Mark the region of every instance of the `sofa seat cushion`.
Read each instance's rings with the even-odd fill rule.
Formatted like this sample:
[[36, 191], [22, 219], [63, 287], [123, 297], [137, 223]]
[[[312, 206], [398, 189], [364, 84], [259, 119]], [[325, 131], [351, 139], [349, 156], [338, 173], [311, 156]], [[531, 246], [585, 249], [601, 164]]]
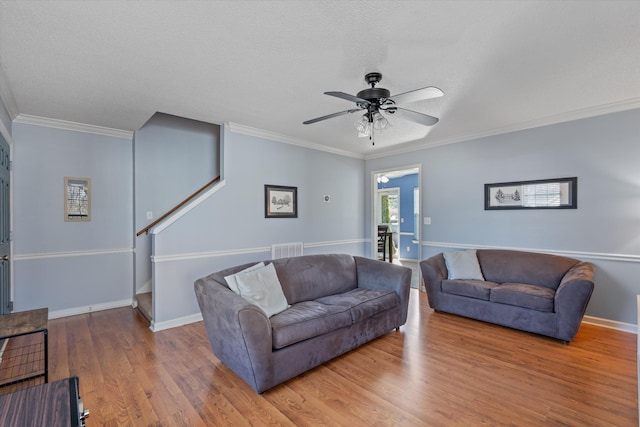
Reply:
[[395, 292], [387, 290], [379, 290], [359, 288], [347, 292], [324, 297], [315, 300], [327, 305], [344, 307], [350, 309], [353, 323], [359, 322], [378, 313], [388, 310], [399, 305], [400, 301], [398, 296]]
[[499, 284], [489, 281], [473, 280], [446, 280], [446, 279], [441, 282], [442, 292], [450, 294], [485, 300], [489, 301], [491, 289], [500, 286]]
[[304, 340], [315, 337], [340, 328], [349, 326], [353, 323], [350, 311], [348, 307], [336, 306], [323, 304], [315, 301], [305, 301], [294, 304], [284, 311], [270, 318], [272, 330], [272, 341], [274, 349], [279, 349]]
[[554, 312], [554, 306], [555, 291], [547, 287], [517, 283], [504, 283], [499, 286], [492, 289], [490, 293], [490, 301], [493, 302], [512, 305], [531, 309], [543, 312]]

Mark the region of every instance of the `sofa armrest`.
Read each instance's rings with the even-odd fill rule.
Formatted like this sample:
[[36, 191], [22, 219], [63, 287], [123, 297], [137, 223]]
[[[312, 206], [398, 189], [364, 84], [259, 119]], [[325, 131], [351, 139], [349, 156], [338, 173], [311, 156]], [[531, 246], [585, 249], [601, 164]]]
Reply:
[[555, 296], [555, 310], [558, 316], [558, 328], [560, 340], [568, 341], [572, 341], [578, 330], [594, 288], [593, 278], [595, 269], [593, 264], [586, 262], [579, 262], [568, 271], [562, 279]]
[[402, 311], [400, 325], [404, 324], [407, 318], [408, 306], [411, 284], [411, 275], [412, 273], [410, 268], [377, 260], [356, 256], [354, 258], [356, 263], [358, 287], [369, 289], [381, 289], [394, 291], [399, 297]]
[[436, 311], [438, 308], [438, 301], [441, 288], [441, 282], [449, 276], [443, 254], [440, 253], [420, 262], [420, 266], [425, 287], [427, 294], [430, 307]]
[[213, 352], [220, 360], [253, 387], [256, 392], [260, 393], [270, 386], [273, 374], [272, 359], [272, 340], [271, 325], [268, 317], [261, 309], [245, 300], [224, 286], [209, 278], [197, 279], [194, 285], [196, 295]]

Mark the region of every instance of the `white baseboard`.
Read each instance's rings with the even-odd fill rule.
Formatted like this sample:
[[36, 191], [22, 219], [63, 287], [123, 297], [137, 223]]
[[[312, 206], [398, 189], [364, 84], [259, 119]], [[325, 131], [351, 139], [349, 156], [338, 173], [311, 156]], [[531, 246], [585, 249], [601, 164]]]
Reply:
[[133, 302], [132, 299], [126, 299], [122, 300], [80, 307], [76, 307], [68, 309], [52, 311], [49, 311], [48, 319], [53, 319], [83, 314], [128, 306], [131, 306]]
[[638, 334], [638, 326], [633, 324], [625, 323], [617, 321], [606, 319], [590, 316], [585, 315], [583, 318], [583, 322], [589, 324], [608, 328], [631, 333]]
[[181, 326], [188, 324], [197, 322], [203, 320], [202, 313], [198, 313], [162, 322], [157, 322], [151, 321], [150, 330], [153, 332], [157, 332], [163, 330]]

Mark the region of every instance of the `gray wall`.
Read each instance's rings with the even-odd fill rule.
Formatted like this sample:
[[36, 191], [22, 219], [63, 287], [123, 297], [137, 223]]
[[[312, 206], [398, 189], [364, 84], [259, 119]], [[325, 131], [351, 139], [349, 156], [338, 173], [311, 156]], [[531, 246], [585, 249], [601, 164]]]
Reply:
[[[423, 259], [450, 247], [487, 247], [520, 248], [560, 253], [594, 262], [597, 270], [595, 290], [586, 315], [631, 324], [636, 322], [636, 296], [640, 291], [640, 109], [628, 111], [484, 138], [367, 161], [366, 168], [368, 181], [371, 171], [422, 163], [423, 216], [432, 217], [432, 225], [422, 226]], [[483, 188], [485, 183], [578, 176], [578, 210], [540, 210], [484, 211]], [[371, 183], [367, 183], [367, 206], [370, 205]]]
[[[52, 313], [66, 314], [131, 303], [133, 288], [133, 247], [132, 140], [13, 122], [14, 154], [14, 282], [16, 311], [45, 307]], [[91, 178], [91, 222], [64, 222], [63, 185], [65, 176]]]
[[[228, 132], [225, 148], [226, 185], [210, 199], [156, 236], [156, 258], [153, 269], [161, 294], [156, 302], [161, 307], [157, 323], [197, 314], [192, 285], [194, 279], [230, 265], [270, 258], [270, 244], [303, 241], [306, 253], [339, 252], [370, 256], [371, 220], [371, 171], [422, 164], [422, 215], [432, 217], [432, 226], [422, 226], [422, 257], [453, 247], [498, 247], [550, 251], [591, 261], [596, 264], [596, 290], [586, 313], [591, 316], [632, 325], [636, 320], [635, 294], [640, 293], [640, 177], [640, 110], [633, 110], [364, 161]], [[13, 122], [14, 158], [14, 232], [15, 310], [47, 306], [58, 313], [121, 304], [132, 299], [133, 285], [133, 149], [131, 140]], [[483, 185], [487, 183], [578, 176], [578, 210], [483, 211]], [[64, 175], [92, 178], [92, 221], [88, 223], [64, 223], [62, 188]], [[264, 219], [264, 184], [295, 185], [299, 187], [299, 219]], [[6, 122], [7, 112], [0, 107], [0, 119]], [[331, 195], [331, 203], [321, 202], [324, 194]], [[141, 206], [139, 214], [151, 209]]]
[[[219, 158], [220, 126], [161, 113], [156, 113], [141, 129], [135, 132], [135, 228], [138, 232], [219, 174]], [[139, 290], [151, 281], [151, 237], [144, 234], [136, 238], [136, 289]], [[146, 215], [148, 211], [153, 212], [153, 219], [147, 219]]]
[[[154, 237], [155, 251], [154, 274], [154, 323], [161, 328], [175, 319], [199, 314], [193, 290], [193, 280], [228, 266], [271, 258], [270, 245], [279, 243], [304, 242], [305, 254], [337, 252], [363, 255], [365, 243], [363, 239], [365, 210], [363, 193], [364, 181], [364, 161], [231, 132], [224, 129], [225, 185], [215, 194], [195, 209]], [[264, 184], [294, 186], [298, 188], [298, 219], [264, 219]], [[323, 202], [323, 194], [332, 196], [329, 203]]]

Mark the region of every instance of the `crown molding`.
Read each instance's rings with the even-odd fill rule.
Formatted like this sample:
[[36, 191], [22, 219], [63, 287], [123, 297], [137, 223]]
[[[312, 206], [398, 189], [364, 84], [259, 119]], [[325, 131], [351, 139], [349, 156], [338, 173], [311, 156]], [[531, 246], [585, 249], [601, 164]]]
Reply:
[[450, 138], [438, 139], [425, 141], [417, 145], [412, 145], [408, 147], [386, 150], [383, 152], [369, 154], [365, 156], [366, 160], [386, 157], [394, 155], [417, 151], [425, 149], [492, 136], [498, 135], [555, 124], [588, 118], [597, 116], [640, 108], [640, 98], [632, 98], [627, 100], [576, 110], [540, 118], [480, 132], [474, 132]]
[[59, 129], [81, 132], [99, 135], [132, 140], [133, 138], [133, 132], [129, 131], [80, 123], [62, 120], [48, 118], [23, 114], [18, 114], [14, 121], [17, 123], [33, 125]]
[[[367, 160], [386, 157], [446, 145], [534, 128], [597, 116], [640, 108], [640, 97], [626, 100], [572, 111], [479, 132], [474, 132], [450, 138], [427, 140], [417, 145], [386, 150], [365, 155], [315, 143], [286, 135], [247, 126], [231, 122], [225, 124], [232, 132], [265, 139], [353, 158]], [[20, 123], [54, 128], [88, 133], [126, 139], [133, 139], [133, 131], [123, 130], [86, 124], [17, 113], [17, 108], [13, 97], [0, 67], [0, 98], [4, 103], [10, 115], [16, 123]]]
[[360, 154], [323, 145], [307, 141], [282, 134], [259, 129], [231, 122], [226, 122], [227, 126], [232, 132], [266, 139], [315, 150], [322, 151], [343, 156], [355, 158], [363, 160], [365, 156]]

